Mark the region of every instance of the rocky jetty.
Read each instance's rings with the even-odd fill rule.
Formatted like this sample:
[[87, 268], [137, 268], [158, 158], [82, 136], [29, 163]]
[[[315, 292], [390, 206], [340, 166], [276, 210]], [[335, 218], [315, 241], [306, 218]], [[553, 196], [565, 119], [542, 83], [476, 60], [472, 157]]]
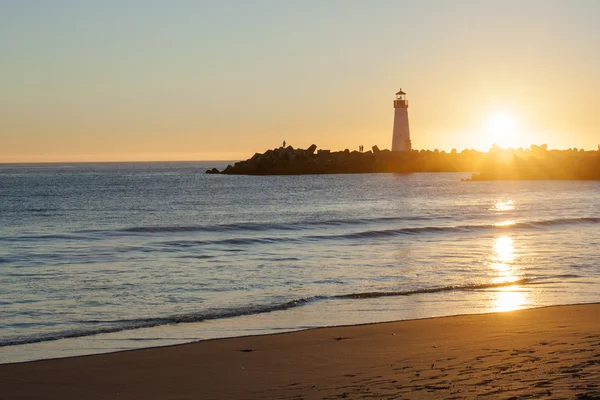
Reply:
[[318, 150], [314, 144], [307, 149], [295, 149], [291, 146], [277, 148], [261, 154], [257, 153], [248, 160], [238, 162], [225, 168], [221, 174], [275, 175], [322, 174], [353, 173], [380, 172], [388, 172], [388, 166], [392, 153], [388, 150], [381, 152], [375, 145], [372, 151], [362, 152], [346, 150], [333, 152], [323, 149]]
[[[454, 151], [450, 153], [428, 150], [405, 152], [392, 152], [386, 149], [380, 150], [377, 146], [373, 146], [371, 150], [364, 152], [346, 150], [340, 151], [333, 151], [322, 149], [317, 150], [317, 146], [313, 144], [307, 149], [295, 149], [291, 146], [284, 147], [268, 150], [264, 153], [257, 153], [248, 160], [238, 162], [224, 169], [220, 174], [277, 175], [323, 174], [358, 173], [395, 172], [427, 172], [458, 171], [471, 172], [475, 170], [469, 168], [472, 162], [464, 162], [478, 152], [467, 151], [459, 154]], [[216, 173], [213, 168], [205, 173]]]
[[409, 152], [392, 152], [386, 149], [382, 150], [375, 146], [368, 152], [351, 151], [347, 148], [343, 151], [317, 150], [317, 146], [313, 144], [307, 149], [295, 149], [291, 146], [277, 148], [256, 154], [248, 160], [237, 162], [220, 171], [215, 168], [205, 171], [210, 174], [281, 175], [360, 173], [376, 173], [389, 172], [400, 173], [423, 172], [464, 172], [473, 173], [469, 180], [600, 180], [600, 151], [587, 151], [575, 149], [561, 150], [548, 150], [546, 145], [538, 146], [534, 145], [526, 149], [502, 149], [494, 145], [488, 153], [466, 149], [460, 152], [453, 150], [449, 152], [434, 150], [413, 150]]
[[249, 174], [258, 175], [265, 174], [269, 175], [276, 174], [280, 175], [297, 174], [324, 174], [347, 173], [376, 172], [385, 170], [381, 164], [381, 157], [375, 157], [374, 152], [370, 151], [363, 153], [348, 150], [333, 152], [323, 149], [316, 151], [318, 147], [314, 144], [307, 149], [295, 149], [291, 146], [269, 150], [262, 154], [257, 153], [251, 158], [245, 161], [238, 162], [222, 171], [223, 174]]

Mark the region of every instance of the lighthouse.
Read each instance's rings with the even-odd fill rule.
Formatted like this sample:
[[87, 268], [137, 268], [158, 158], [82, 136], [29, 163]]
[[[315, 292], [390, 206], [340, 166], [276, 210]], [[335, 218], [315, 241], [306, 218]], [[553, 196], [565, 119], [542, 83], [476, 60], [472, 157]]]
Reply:
[[392, 144], [392, 151], [411, 151], [411, 143], [407, 108], [408, 110], [408, 102], [406, 99], [406, 93], [401, 90], [396, 93], [396, 98], [394, 101], [394, 120]]

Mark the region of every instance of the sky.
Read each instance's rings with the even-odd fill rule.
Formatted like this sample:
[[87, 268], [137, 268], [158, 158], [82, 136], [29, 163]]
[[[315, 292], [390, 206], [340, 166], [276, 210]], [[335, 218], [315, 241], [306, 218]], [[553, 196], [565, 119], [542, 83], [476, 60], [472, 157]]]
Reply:
[[600, 2], [595, 0], [545, 1], [428, 0], [392, 1], [316, 0], [288, 1], [82, 0], [24, 1], [0, 0], [0, 162], [34, 162], [160, 160], [241, 160], [283, 143], [304, 149], [314, 143], [323, 149], [391, 148], [394, 94], [401, 88], [407, 93], [412, 144], [414, 149], [488, 149], [494, 142], [506, 148], [546, 143], [549, 147], [597, 149], [600, 142], [600, 37]]

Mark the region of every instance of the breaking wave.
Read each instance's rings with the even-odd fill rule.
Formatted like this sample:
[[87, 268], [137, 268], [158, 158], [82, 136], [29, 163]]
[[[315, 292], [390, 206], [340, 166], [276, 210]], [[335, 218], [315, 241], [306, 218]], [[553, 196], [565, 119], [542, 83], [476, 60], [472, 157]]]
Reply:
[[359, 300], [373, 298], [416, 295], [455, 291], [465, 291], [494, 289], [516, 285], [521, 286], [536, 285], [552, 283], [552, 279], [559, 279], [578, 278], [578, 275], [567, 274], [533, 279], [521, 279], [508, 282], [496, 283], [475, 283], [453, 286], [433, 287], [402, 291], [389, 291], [352, 293], [333, 295], [323, 295], [296, 299], [285, 302], [224, 309], [216, 309], [193, 313], [153, 318], [128, 319], [120, 320], [85, 320], [80, 323], [88, 325], [88, 328], [68, 330], [26, 337], [14, 337], [0, 340], [0, 347], [37, 343], [69, 338], [75, 338], [145, 328], [184, 323], [194, 323], [211, 320], [231, 318], [241, 316], [264, 314], [276, 311], [281, 311], [304, 306], [321, 300]]

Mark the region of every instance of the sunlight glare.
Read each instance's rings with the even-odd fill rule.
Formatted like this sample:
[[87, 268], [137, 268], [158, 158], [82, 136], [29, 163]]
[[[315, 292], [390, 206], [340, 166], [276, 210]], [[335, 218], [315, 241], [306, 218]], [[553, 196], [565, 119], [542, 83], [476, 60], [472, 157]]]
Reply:
[[487, 130], [493, 143], [503, 148], [507, 148], [515, 145], [517, 123], [515, 118], [511, 114], [504, 111], [498, 111], [489, 115], [487, 122]]
[[527, 294], [517, 283], [520, 278], [517, 273], [517, 269], [514, 264], [516, 258], [513, 239], [507, 236], [495, 238], [493, 247], [494, 253], [492, 257], [490, 266], [495, 272], [496, 276], [492, 281], [497, 284], [509, 284], [513, 282], [516, 284], [497, 288], [494, 292], [494, 297], [492, 301], [491, 308], [495, 311], [512, 311], [523, 307], [527, 302]]
[[512, 238], [506, 236], [497, 238], [494, 245], [494, 249], [496, 253], [496, 261], [500, 263], [508, 263], [514, 260], [515, 256], [514, 255], [514, 251], [513, 242]]
[[516, 222], [512, 220], [506, 220], [508, 221], [498, 222], [500, 223], [495, 223], [494, 226], [499, 227], [504, 227], [511, 226], [516, 224]]
[[514, 210], [515, 206], [514, 201], [512, 200], [503, 201], [501, 200], [497, 200], [494, 205], [494, 206], [490, 208], [490, 210], [495, 211], [509, 211]]
[[496, 294], [497, 294], [494, 305], [494, 311], [498, 312], [513, 311], [522, 308], [526, 303], [525, 293], [522, 290], [518, 285], [513, 286], [504, 287], [499, 290]]

